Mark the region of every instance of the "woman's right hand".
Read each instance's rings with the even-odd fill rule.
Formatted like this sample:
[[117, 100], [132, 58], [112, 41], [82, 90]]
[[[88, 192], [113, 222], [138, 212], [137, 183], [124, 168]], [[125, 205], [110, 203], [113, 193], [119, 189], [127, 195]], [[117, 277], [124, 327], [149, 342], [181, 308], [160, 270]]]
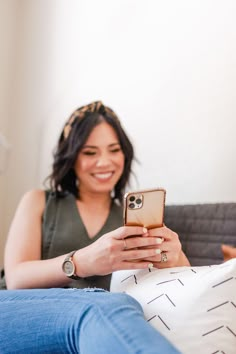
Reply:
[[[84, 248], [79, 250], [74, 254], [73, 259], [76, 266], [76, 273], [78, 276], [85, 277], [96, 275], [105, 275], [113, 272], [114, 271], [128, 269], [142, 269], [147, 268], [151, 263], [143, 260], [154, 256], [161, 253], [157, 246], [160, 244], [160, 238], [149, 236], [146, 228], [135, 226], [124, 226], [106, 234], [105, 234], [92, 244]], [[145, 249], [148, 245], [149, 248]]]

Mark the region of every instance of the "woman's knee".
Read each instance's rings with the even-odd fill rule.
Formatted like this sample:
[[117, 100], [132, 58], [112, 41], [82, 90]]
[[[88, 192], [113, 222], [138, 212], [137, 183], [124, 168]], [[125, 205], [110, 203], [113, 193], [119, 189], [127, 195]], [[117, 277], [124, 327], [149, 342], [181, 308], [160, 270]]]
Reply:
[[138, 301], [129, 295], [125, 293], [110, 293], [110, 302], [114, 305], [126, 307], [132, 307], [136, 309], [137, 310], [142, 312], [142, 308]]
[[139, 316], [143, 316], [143, 311], [141, 306], [135, 299], [128, 295], [124, 293], [116, 293], [92, 291], [84, 291], [82, 295], [80, 292], [75, 291], [72, 295], [73, 300], [70, 303], [74, 302], [71, 311], [74, 314], [71, 314], [71, 320], [74, 321], [75, 326], [80, 326], [86, 323], [87, 325], [87, 321], [98, 320], [102, 318], [112, 319], [118, 319], [125, 316], [127, 318], [130, 314], [130, 317]]

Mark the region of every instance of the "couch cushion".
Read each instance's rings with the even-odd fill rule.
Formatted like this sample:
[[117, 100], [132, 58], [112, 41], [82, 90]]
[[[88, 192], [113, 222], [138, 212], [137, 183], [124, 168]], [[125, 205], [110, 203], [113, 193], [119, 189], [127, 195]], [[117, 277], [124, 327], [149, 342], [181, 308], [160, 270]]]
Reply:
[[183, 249], [190, 261], [191, 265], [208, 265], [221, 263], [223, 259], [221, 248], [222, 243], [236, 246], [236, 203], [218, 203], [214, 204], [179, 205], [165, 206], [165, 225], [177, 232], [182, 243]]

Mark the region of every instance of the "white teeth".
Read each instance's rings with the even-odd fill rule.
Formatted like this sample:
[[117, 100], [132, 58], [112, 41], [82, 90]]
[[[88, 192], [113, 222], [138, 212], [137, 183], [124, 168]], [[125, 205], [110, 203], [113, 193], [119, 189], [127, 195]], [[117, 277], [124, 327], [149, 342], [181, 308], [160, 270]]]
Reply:
[[94, 174], [94, 177], [101, 179], [106, 179], [112, 176], [112, 172], [108, 172], [110, 173], [100, 173]]

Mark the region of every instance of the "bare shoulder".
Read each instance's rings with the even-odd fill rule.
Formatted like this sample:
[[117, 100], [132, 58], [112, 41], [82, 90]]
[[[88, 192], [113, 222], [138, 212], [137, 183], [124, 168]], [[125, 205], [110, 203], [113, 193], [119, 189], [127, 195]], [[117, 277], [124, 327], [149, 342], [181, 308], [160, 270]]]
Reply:
[[31, 190], [25, 193], [21, 199], [19, 206], [20, 209], [32, 211], [42, 213], [45, 207], [45, 191], [40, 189], [33, 189], [35, 190]]
[[45, 191], [41, 189], [33, 189], [28, 191], [24, 194], [22, 199], [31, 200], [36, 200], [40, 201], [41, 199], [45, 199]]

